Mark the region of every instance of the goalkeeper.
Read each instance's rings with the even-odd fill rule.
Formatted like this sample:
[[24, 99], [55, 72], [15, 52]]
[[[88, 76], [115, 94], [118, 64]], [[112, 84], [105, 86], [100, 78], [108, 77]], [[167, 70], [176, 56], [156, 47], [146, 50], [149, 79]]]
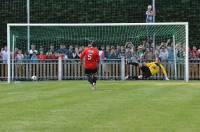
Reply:
[[[161, 71], [162, 71], [162, 74], [163, 72], [165, 78], [163, 79], [168, 80], [170, 79], [167, 77], [167, 75], [166, 71], [164, 67], [160, 62], [161, 61], [160, 58], [156, 58], [155, 62], [140, 64], [136, 62], [131, 62], [128, 64], [132, 65], [137, 66], [141, 69], [142, 73], [142, 74], [138, 76], [132, 77], [132, 79], [145, 79], [155, 75]], [[130, 76], [129, 78], [131, 78]]]

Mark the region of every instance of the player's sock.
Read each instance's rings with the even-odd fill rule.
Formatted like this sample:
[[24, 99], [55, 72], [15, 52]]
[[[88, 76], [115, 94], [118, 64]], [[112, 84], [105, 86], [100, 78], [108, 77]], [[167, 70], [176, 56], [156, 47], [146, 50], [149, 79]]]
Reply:
[[97, 78], [94, 74], [92, 77], [92, 90], [96, 90], [96, 82]]
[[96, 83], [93, 83], [92, 86], [92, 90], [96, 90]]
[[138, 78], [139, 79], [143, 79], [144, 78], [143, 75], [139, 75]]
[[91, 84], [93, 84], [93, 80], [91, 76], [92, 75], [88, 75], [88, 82]]
[[98, 77], [94, 76], [93, 75], [92, 82], [96, 84], [97, 78]]

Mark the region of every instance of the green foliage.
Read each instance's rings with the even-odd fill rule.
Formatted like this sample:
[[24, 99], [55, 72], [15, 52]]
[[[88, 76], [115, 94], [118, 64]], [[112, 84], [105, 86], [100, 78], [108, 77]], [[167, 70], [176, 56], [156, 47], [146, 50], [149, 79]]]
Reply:
[[[147, 2], [147, 0], [30, 0], [31, 2], [30, 6], [31, 16], [31, 23], [104, 23], [133, 22], [131, 23], [140, 22], [145, 22], [145, 13], [147, 6], [150, 2]], [[195, 45], [199, 44], [200, 32], [200, 14], [199, 16], [200, 9], [199, 7], [200, 5], [198, 0], [177, 0], [179, 1], [170, 0], [166, 1], [162, 0], [156, 0], [157, 13], [156, 20], [158, 22], [165, 22], [186, 21], [190, 21], [190, 44]], [[1, 15], [0, 20], [0, 31], [1, 29], [0, 38], [1, 44], [6, 42], [6, 23], [25, 23], [27, 18], [26, 9], [26, 0], [4, 0], [0, 2], [1, 7], [0, 11]]]

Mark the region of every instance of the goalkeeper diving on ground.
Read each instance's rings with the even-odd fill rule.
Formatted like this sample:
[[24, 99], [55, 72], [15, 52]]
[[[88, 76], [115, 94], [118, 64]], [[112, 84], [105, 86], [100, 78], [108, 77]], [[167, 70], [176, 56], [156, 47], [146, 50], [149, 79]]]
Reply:
[[167, 77], [167, 73], [164, 67], [160, 62], [161, 61], [160, 58], [156, 58], [155, 62], [146, 63], [140, 64], [136, 62], [130, 62], [127, 64], [133, 65], [137, 67], [139, 67], [139, 68], [142, 72], [142, 74], [138, 76], [134, 76], [132, 77], [130, 76], [125, 79], [137, 79], [135, 80], [142, 79], [140, 80], [145, 79], [150, 78], [150, 77], [155, 75], [161, 71], [164, 75], [164, 80], [169, 80], [168, 75]]

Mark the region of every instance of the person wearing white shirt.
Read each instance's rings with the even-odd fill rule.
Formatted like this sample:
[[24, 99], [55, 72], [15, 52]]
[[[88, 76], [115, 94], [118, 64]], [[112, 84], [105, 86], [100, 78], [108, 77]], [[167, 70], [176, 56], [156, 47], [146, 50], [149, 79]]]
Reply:
[[166, 62], [168, 59], [168, 50], [164, 47], [162, 47], [160, 51], [159, 57], [162, 59], [160, 60]]
[[35, 49], [35, 45], [31, 45], [31, 49], [29, 51], [30, 57], [31, 59], [32, 54], [35, 53], [37, 54], [39, 52]]
[[152, 6], [153, 5], [148, 5], [148, 8], [146, 12], [146, 23], [153, 23], [154, 22], [153, 18], [155, 15], [155, 11]]
[[3, 63], [3, 64], [7, 64], [8, 59], [8, 55], [7, 48], [5, 45], [4, 50], [3, 48], [1, 52]]

